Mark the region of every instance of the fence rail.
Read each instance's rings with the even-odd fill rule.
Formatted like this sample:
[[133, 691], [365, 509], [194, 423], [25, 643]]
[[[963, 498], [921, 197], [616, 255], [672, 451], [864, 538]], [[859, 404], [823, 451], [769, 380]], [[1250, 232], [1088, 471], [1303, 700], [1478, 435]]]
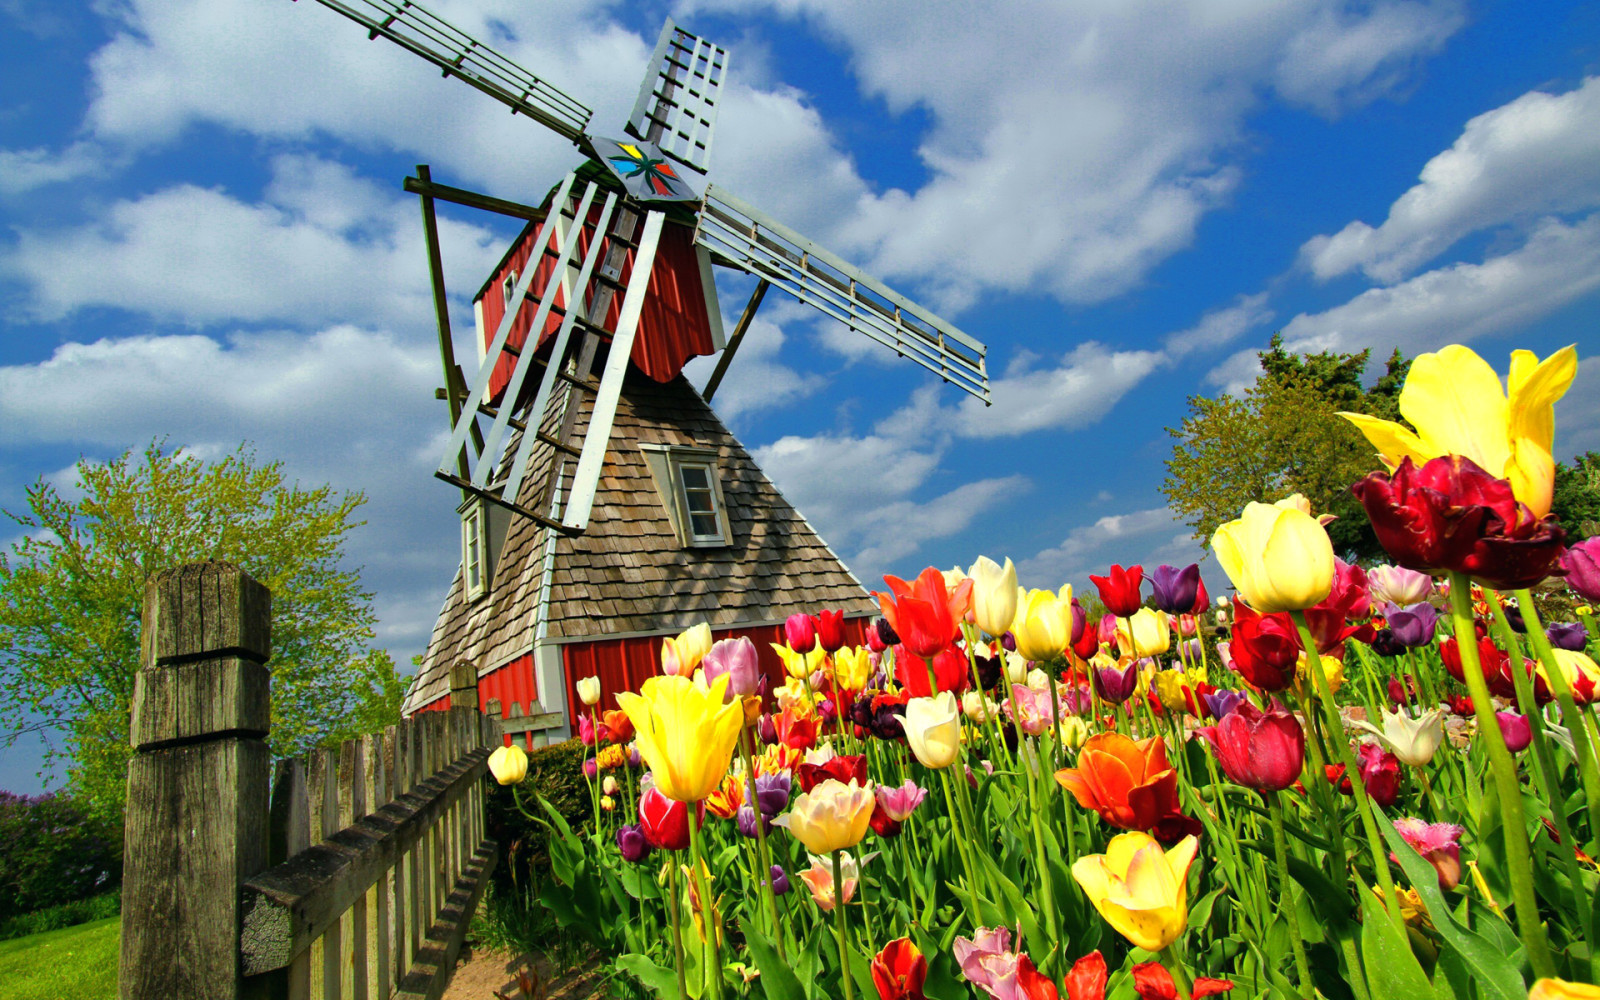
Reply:
[[119, 990], [124, 1000], [182, 1000], [186, 998], [275, 998], [357, 1000], [437, 998], [445, 987], [466, 928], [499, 855], [484, 826], [486, 762], [492, 747], [502, 744], [500, 719], [479, 714], [475, 671], [463, 664], [451, 673], [451, 709], [408, 718], [387, 729], [299, 759], [272, 761], [265, 740], [269, 732], [270, 593], [235, 566], [212, 561], [159, 574], [147, 587], [132, 723], [134, 753], [129, 770]]

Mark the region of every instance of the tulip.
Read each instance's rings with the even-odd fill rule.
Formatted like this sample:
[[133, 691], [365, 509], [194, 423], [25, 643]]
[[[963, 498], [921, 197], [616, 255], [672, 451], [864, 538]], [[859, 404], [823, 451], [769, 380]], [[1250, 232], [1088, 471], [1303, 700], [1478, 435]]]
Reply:
[[1058, 726], [1062, 745], [1069, 749], [1078, 749], [1086, 742], [1090, 735], [1088, 725], [1079, 717], [1072, 715], [1061, 719]]
[[1554, 978], [1540, 978], [1534, 984], [1528, 995], [1528, 1000], [1600, 1000], [1600, 986], [1572, 982]]
[[746, 780], [736, 772], [730, 772], [718, 787], [712, 790], [704, 800], [706, 810], [721, 819], [732, 819], [744, 803]]
[[1420, 603], [1426, 600], [1433, 590], [1433, 579], [1426, 574], [1395, 565], [1381, 565], [1367, 572], [1368, 587], [1373, 601], [1380, 603], [1389, 603], [1403, 607]]
[[801, 792], [808, 792], [830, 778], [842, 783], [853, 781], [864, 787], [869, 785], [866, 755], [837, 755], [817, 763], [806, 761], [794, 768], [793, 779], [799, 786]]
[[1105, 990], [1108, 980], [1108, 967], [1100, 950], [1095, 950], [1077, 960], [1063, 979], [1067, 993], [1067, 1000], [1105, 1000]]
[[1117, 643], [1122, 652], [1137, 657], [1157, 656], [1170, 650], [1171, 632], [1169, 621], [1163, 612], [1142, 608], [1133, 615], [1117, 621]]
[[662, 792], [677, 801], [698, 802], [719, 786], [728, 769], [743, 721], [743, 709], [739, 702], [723, 703], [728, 677], [718, 678], [709, 688], [680, 675], [646, 678], [638, 695], [627, 691], [618, 696], [619, 703], [636, 728], [639, 749]]
[[[1585, 706], [1592, 704], [1600, 693], [1600, 667], [1583, 652], [1557, 648], [1552, 650], [1552, 654], [1568, 683], [1575, 701], [1578, 705]], [[1538, 681], [1543, 682], [1542, 676]]]
[[1124, 570], [1123, 566], [1114, 564], [1105, 577], [1091, 575], [1090, 580], [1095, 584], [1102, 602], [1110, 613], [1118, 617], [1127, 617], [1135, 613], [1142, 605], [1141, 589], [1143, 568], [1136, 565]]
[[[932, 658], [933, 682], [938, 692], [961, 693], [971, 682], [970, 671], [966, 656], [960, 647], [952, 644], [940, 649]], [[931, 688], [927, 664], [922, 658], [908, 651], [908, 647], [902, 646], [903, 655], [897, 654], [895, 660], [895, 676], [901, 687], [913, 697], [929, 697], [936, 689]]]
[[1008, 557], [1003, 567], [985, 556], [980, 556], [968, 571], [972, 582], [972, 611], [974, 623], [987, 634], [997, 637], [1009, 630], [1016, 615], [1018, 588], [1014, 563]]
[[741, 698], [755, 694], [762, 675], [757, 649], [749, 637], [741, 637], [718, 640], [706, 652], [702, 661], [706, 681], [709, 685], [724, 675], [728, 677], [727, 696]]
[[[818, 857], [811, 857], [812, 866], [798, 876], [805, 883], [815, 903], [825, 911], [832, 911], [835, 905], [835, 885], [832, 867], [829, 861]], [[859, 881], [859, 864], [847, 851], [839, 856], [842, 886], [842, 901], [847, 905], [853, 897]], [[871, 860], [876, 854], [865, 856], [861, 863]]]
[[1138, 664], [1131, 664], [1125, 669], [1120, 669], [1108, 667], [1091, 669], [1090, 674], [1092, 682], [1100, 698], [1118, 705], [1122, 704], [1136, 692], [1138, 685]]
[[1596, 535], [1570, 546], [1562, 558], [1562, 567], [1565, 572], [1565, 583], [1586, 602], [1600, 602], [1600, 535]]
[[1586, 631], [1582, 623], [1553, 623], [1546, 628], [1547, 638], [1555, 648], [1582, 653], [1587, 648], [1588, 640]]
[[863, 646], [838, 649], [833, 658], [834, 676], [837, 686], [847, 691], [858, 692], [867, 687], [872, 669], [871, 653]]
[[952, 953], [965, 978], [997, 1000], [1011, 1000], [1015, 997], [1018, 959], [1017, 953], [1011, 950], [1010, 931], [1004, 927], [977, 927], [973, 938], [957, 937], [952, 946]]
[[598, 764], [596, 758], [591, 757], [584, 760], [582, 766], [582, 770], [585, 777], [592, 780], [598, 775]]
[[1443, 739], [1443, 713], [1434, 708], [1414, 721], [1402, 711], [1393, 712], [1383, 711], [1381, 730], [1366, 720], [1355, 721], [1354, 725], [1373, 734], [1396, 755], [1401, 762], [1411, 766], [1421, 766], [1430, 762]]
[[1284, 690], [1293, 682], [1296, 661], [1300, 654], [1300, 637], [1292, 620], [1285, 614], [1262, 615], [1257, 613], [1249, 605], [1239, 600], [1233, 637], [1229, 645], [1229, 653], [1238, 672], [1255, 687], [1268, 693]]
[[1386, 808], [1393, 804], [1398, 795], [1400, 782], [1399, 760], [1394, 754], [1386, 752], [1375, 744], [1363, 744], [1358, 751], [1358, 765], [1366, 792], [1380, 806]]
[[602, 792], [606, 795], [616, 795], [620, 787], [614, 776], [607, 775], [602, 783]]
[[1578, 358], [1574, 347], [1563, 348], [1541, 362], [1531, 351], [1513, 351], [1509, 378], [1509, 400], [1494, 369], [1469, 348], [1453, 344], [1436, 353], [1420, 354], [1412, 363], [1399, 399], [1400, 415], [1415, 428], [1363, 414], [1341, 413], [1362, 431], [1389, 469], [1396, 470], [1407, 457], [1418, 465], [1443, 456], [1461, 456], [1497, 479], [1509, 480], [1518, 502], [1526, 505], [1538, 519], [1550, 512], [1554, 481], [1553, 441], [1554, 431], [1553, 404], [1564, 395], [1577, 373]]
[[1395, 641], [1407, 648], [1420, 648], [1433, 643], [1437, 626], [1438, 612], [1430, 603], [1419, 603], [1402, 609], [1392, 604], [1385, 606], [1384, 616]]
[[[1180, 995], [1170, 972], [1157, 961], [1134, 964], [1131, 970], [1137, 1000], [1179, 1000]], [[1231, 981], [1197, 976], [1187, 992], [1191, 1000], [1199, 1000], [1231, 991], [1234, 985]], [[1079, 1000], [1074, 996], [1069, 1000]]]
[[935, 696], [911, 698], [907, 703], [903, 725], [907, 742], [914, 756], [926, 767], [941, 769], [951, 765], [959, 753], [961, 734], [960, 713], [953, 693], [946, 691]]
[[775, 896], [785, 895], [790, 891], [791, 885], [786, 871], [779, 865], [774, 864], [770, 868], [770, 883]]
[[972, 581], [964, 580], [953, 588], [947, 587], [945, 578], [936, 568], [928, 567], [911, 584], [894, 576], [884, 576], [891, 593], [875, 592], [886, 620], [908, 649], [918, 656], [931, 657], [950, 644], [956, 633], [956, 623], [964, 619], [972, 604]]
[[1157, 737], [1136, 741], [1118, 732], [1102, 732], [1088, 738], [1079, 753], [1076, 767], [1059, 770], [1055, 776], [1058, 783], [1072, 794], [1081, 807], [1093, 810], [1111, 825], [1128, 830], [1152, 830], [1164, 819], [1180, 812], [1177, 793], [1177, 772], [1168, 765], [1165, 743]]
[[1242, 517], [1219, 527], [1210, 541], [1221, 565], [1246, 603], [1262, 614], [1310, 608], [1329, 596], [1333, 587], [1335, 566], [1331, 541], [1322, 525], [1299, 506], [1303, 499], [1297, 495], [1271, 505], [1254, 502], [1247, 505]]
[[835, 652], [845, 645], [844, 618], [843, 610], [824, 610], [819, 611], [816, 620], [816, 635], [818, 644], [829, 653]]
[[[1404, 818], [1394, 822], [1395, 831], [1437, 871], [1441, 890], [1448, 891], [1458, 886], [1462, 876], [1459, 839], [1464, 833], [1464, 827], [1446, 823], [1431, 823], [1415, 818]], [[1395, 855], [1391, 854], [1391, 859], [1398, 861]]]
[[1072, 618], [1070, 595], [1064, 600], [1057, 594], [1047, 590], [1031, 590], [1019, 605], [1010, 630], [1015, 638], [1018, 653], [1025, 659], [1037, 662], [1046, 662], [1061, 657], [1071, 640]]
[[927, 792], [910, 779], [906, 779], [900, 786], [894, 787], [879, 784], [874, 787], [874, 794], [879, 804], [890, 818], [898, 822], [904, 822], [925, 799]]
[[1367, 513], [1380, 544], [1399, 564], [1424, 572], [1462, 572], [1481, 584], [1503, 591], [1532, 587], [1556, 569], [1563, 553], [1564, 533], [1551, 517], [1537, 517], [1515, 498], [1511, 484], [1484, 471], [1467, 458], [1451, 456], [1432, 459], [1418, 469], [1407, 456], [1390, 475], [1375, 471], [1351, 487]]
[[1162, 708], [1169, 712], [1182, 713], [1189, 710], [1192, 693], [1184, 673], [1181, 669], [1153, 671], [1152, 685]]
[[1199, 729], [1196, 733], [1211, 743], [1222, 770], [1235, 783], [1261, 791], [1275, 791], [1291, 787], [1299, 777], [1304, 761], [1305, 736], [1300, 724], [1291, 713], [1280, 710], [1263, 711], [1244, 700], [1235, 710], [1221, 717], [1216, 725]]
[[615, 837], [621, 856], [630, 863], [639, 863], [649, 855], [652, 846], [639, 823], [617, 827]]
[[597, 675], [576, 679], [575, 686], [579, 700], [585, 705], [593, 706], [599, 702], [601, 695], [601, 684]]
[[979, 691], [968, 691], [963, 694], [961, 703], [963, 715], [980, 725], [995, 717], [1001, 707], [995, 701]]
[[1017, 961], [1016, 996], [1018, 1000], [1058, 1000], [1058, 992], [1052, 980], [1038, 972], [1029, 956], [1025, 954], [1019, 954]]
[[1084, 856], [1073, 864], [1071, 872], [1085, 894], [1106, 921], [1134, 945], [1155, 953], [1174, 943], [1188, 924], [1186, 875], [1197, 851], [1198, 839], [1189, 835], [1167, 851], [1146, 834], [1134, 832], [1118, 835], [1110, 840], [1105, 854]]
[[685, 802], [672, 800], [652, 785], [642, 793], [638, 807], [639, 827], [650, 844], [655, 847], [668, 850], [683, 850], [689, 847], [688, 806]]
[[520, 784], [525, 778], [528, 766], [528, 756], [518, 745], [513, 745], [499, 747], [490, 755], [487, 764], [489, 771], [501, 786]]
[[1201, 585], [1199, 567], [1195, 563], [1181, 569], [1164, 564], [1157, 567], [1152, 574], [1153, 601], [1157, 609], [1175, 615], [1192, 614], [1197, 606], [1197, 595]]
[[787, 813], [775, 820], [776, 825], [783, 826], [813, 854], [823, 855], [853, 847], [865, 836], [875, 800], [872, 790], [852, 780], [848, 785], [830, 777], [814, 789], [798, 796]]
[[927, 960], [909, 937], [902, 937], [889, 942], [871, 961], [871, 975], [880, 1000], [924, 1000], [923, 986], [928, 970]]
[[[1312, 680], [1308, 661], [1302, 652], [1297, 659], [1295, 679], [1291, 689], [1302, 701], [1318, 693]], [[1344, 666], [1342, 661], [1330, 656], [1319, 656], [1322, 671], [1327, 682], [1330, 694], [1336, 694], [1342, 685], [1344, 677]]]
[[817, 634], [816, 619], [805, 613], [796, 613], [789, 616], [785, 623], [786, 644], [795, 652], [802, 654], [810, 652], [816, 646]]
[[827, 654], [818, 647], [813, 646], [809, 652], [801, 653], [794, 651], [785, 644], [769, 643], [770, 648], [777, 654], [785, 669], [786, 675], [796, 680], [806, 680], [822, 666]]
[[1026, 734], [1036, 736], [1050, 728], [1055, 718], [1052, 696], [1047, 682], [1043, 688], [1013, 684], [1010, 697], [1001, 707], [1002, 712], [1009, 716], [1018, 728]]
[[[1071, 640], [1075, 647], [1083, 640], [1087, 631], [1087, 614], [1077, 597], [1070, 597], [1069, 603], [1072, 609], [1073, 622]], [[1070, 585], [1066, 589], [1070, 596]]]
[[1202, 695], [1201, 700], [1210, 716], [1219, 721], [1235, 711], [1241, 706], [1249, 702], [1248, 696], [1242, 690], [1220, 689]]
[[1496, 713], [1497, 724], [1508, 751], [1514, 754], [1523, 751], [1530, 745], [1532, 738], [1531, 725], [1527, 717], [1513, 712], [1503, 711]]

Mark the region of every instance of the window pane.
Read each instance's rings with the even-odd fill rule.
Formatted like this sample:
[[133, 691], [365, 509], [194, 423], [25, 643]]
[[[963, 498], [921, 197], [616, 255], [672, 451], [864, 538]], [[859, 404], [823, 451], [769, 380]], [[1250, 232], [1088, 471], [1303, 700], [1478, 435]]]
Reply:
[[698, 537], [707, 537], [720, 536], [720, 532], [715, 515], [711, 513], [702, 514], [693, 512], [690, 517], [692, 533]]
[[681, 471], [686, 490], [710, 490], [710, 483], [708, 470], [702, 466], [682, 466]]

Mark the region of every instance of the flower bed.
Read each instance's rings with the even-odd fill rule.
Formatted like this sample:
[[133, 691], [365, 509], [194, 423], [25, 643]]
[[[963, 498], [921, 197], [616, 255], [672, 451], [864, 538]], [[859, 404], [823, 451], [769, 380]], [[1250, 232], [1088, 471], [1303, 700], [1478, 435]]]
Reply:
[[[619, 988], [668, 997], [764, 996], [769, 1000], [992, 997], [1001, 1000], [1183, 997], [1494, 998], [1600, 997], [1596, 940], [1600, 807], [1594, 618], [1544, 625], [1531, 588], [1561, 572], [1580, 601], [1600, 601], [1600, 539], [1571, 547], [1549, 513], [1553, 403], [1573, 380], [1576, 354], [1513, 355], [1509, 398], [1492, 370], [1470, 350], [1454, 347], [1416, 359], [1400, 402], [1410, 427], [1355, 416], [1386, 466], [1353, 487], [1396, 564], [1365, 571], [1337, 560], [1322, 525], [1300, 498], [1250, 506], [1211, 541], [1236, 596], [1212, 601], [1196, 567], [1115, 567], [1094, 582], [1108, 615], [1089, 622], [1070, 589], [1020, 591], [1011, 561], [888, 582], [868, 647], [844, 647], [835, 613], [794, 616], [786, 632], [787, 685], [764, 693], [750, 640], [712, 642], [704, 626], [667, 641], [665, 674], [617, 697], [621, 709], [584, 720], [591, 814], [578, 828], [524, 787], [519, 749], [499, 750], [490, 765], [529, 815], [549, 825], [553, 878], [542, 905], [609, 956]], [[594, 706], [599, 684], [579, 682], [580, 697]]]

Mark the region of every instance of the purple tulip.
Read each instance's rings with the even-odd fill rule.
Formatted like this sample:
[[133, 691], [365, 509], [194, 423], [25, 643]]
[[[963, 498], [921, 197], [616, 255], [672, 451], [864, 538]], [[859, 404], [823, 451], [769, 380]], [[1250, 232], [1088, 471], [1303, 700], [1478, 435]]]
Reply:
[[1407, 647], [1397, 639], [1395, 632], [1388, 627], [1378, 630], [1371, 644], [1373, 651], [1383, 657], [1397, 657], [1403, 654]]
[[1214, 692], [1202, 694], [1201, 698], [1210, 714], [1215, 719], [1220, 720], [1235, 711], [1248, 700], [1246, 693], [1241, 690], [1229, 689], [1219, 689]]
[[893, 647], [900, 643], [900, 638], [888, 620], [880, 617], [875, 621], [874, 625], [879, 639], [885, 648]]
[[1002, 648], [1009, 652], [1015, 652], [1016, 648], [1016, 643], [1014, 634], [1009, 630], [1001, 636], [1001, 644]]
[[757, 693], [757, 686], [762, 676], [756, 646], [747, 636], [716, 641], [706, 653], [702, 661], [707, 683], [714, 683], [717, 678], [726, 674], [729, 678], [727, 693], [728, 698], [753, 695]]
[[1157, 608], [1170, 614], [1188, 614], [1193, 612], [1200, 580], [1200, 572], [1197, 564], [1192, 564], [1182, 569], [1168, 565], [1158, 566], [1152, 574], [1153, 600]]
[[788, 771], [767, 775], [758, 775], [756, 779], [756, 798], [763, 814], [769, 817], [775, 816], [788, 805], [792, 789], [792, 780]]
[[1518, 753], [1527, 748], [1531, 742], [1532, 734], [1530, 722], [1525, 716], [1511, 712], [1501, 711], [1494, 714], [1508, 750], [1513, 753]]
[[1566, 573], [1565, 581], [1570, 588], [1586, 601], [1593, 603], [1600, 602], [1600, 534], [1568, 547], [1561, 564]]
[[1519, 607], [1511, 604], [1505, 604], [1504, 611], [1508, 622], [1513, 631], [1519, 634], [1527, 634], [1527, 625]]
[[1071, 637], [1070, 644], [1076, 644], [1081, 638], [1087, 626], [1087, 613], [1075, 595], [1071, 602], [1072, 620]]
[[1392, 604], [1386, 605], [1384, 616], [1395, 641], [1408, 648], [1418, 648], [1432, 643], [1437, 626], [1438, 612], [1432, 605], [1424, 602], [1401, 609]]
[[585, 777], [592, 780], [597, 777], [598, 771], [597, 760], [593, 757], [589, 757], [584, 760], [582, 767], [583, 773]]
[[[757, 835], [755, 812], [749, 805], [740, 806], [736, 814], [736, 824], [739, 832], [744, 838], [755, 839]], [[762, 816], [762, 822], [766, 832], [770, 833], [772, 829], [770, 817]]]
[[1552, 646], [1565, 650], [1577, 652], [1582, 652], [1586, 650], [1588, 639], [1587, 633], [1582, 623], [1554, 623], [1547, 627], [1547, 636]]
[[638, 824], [630, 824], [618, 827], [615, 835], [620, 852], [625, 860], [631, 863], [640, 863], [651, 853], [651, 845]]
[[770, 871], [770, 882], [774, 895], [783, 895], [788, 893], [791, 888], [790, 881], [784, 869], [778, 865], [772, 865]]
[[1096, 691], [1102, 699], [1120, 706], [1131, 697], [1137, 688], [1139, 664], [1134, 662], [1125, 670], [1107, 667], [1094, 670], [1091, 675]]
[[778, 743], [778, 737], [775, 723], [770, 713], [761, 716], [757, 725], [757, 734], [763, 745], [772, 745]]

